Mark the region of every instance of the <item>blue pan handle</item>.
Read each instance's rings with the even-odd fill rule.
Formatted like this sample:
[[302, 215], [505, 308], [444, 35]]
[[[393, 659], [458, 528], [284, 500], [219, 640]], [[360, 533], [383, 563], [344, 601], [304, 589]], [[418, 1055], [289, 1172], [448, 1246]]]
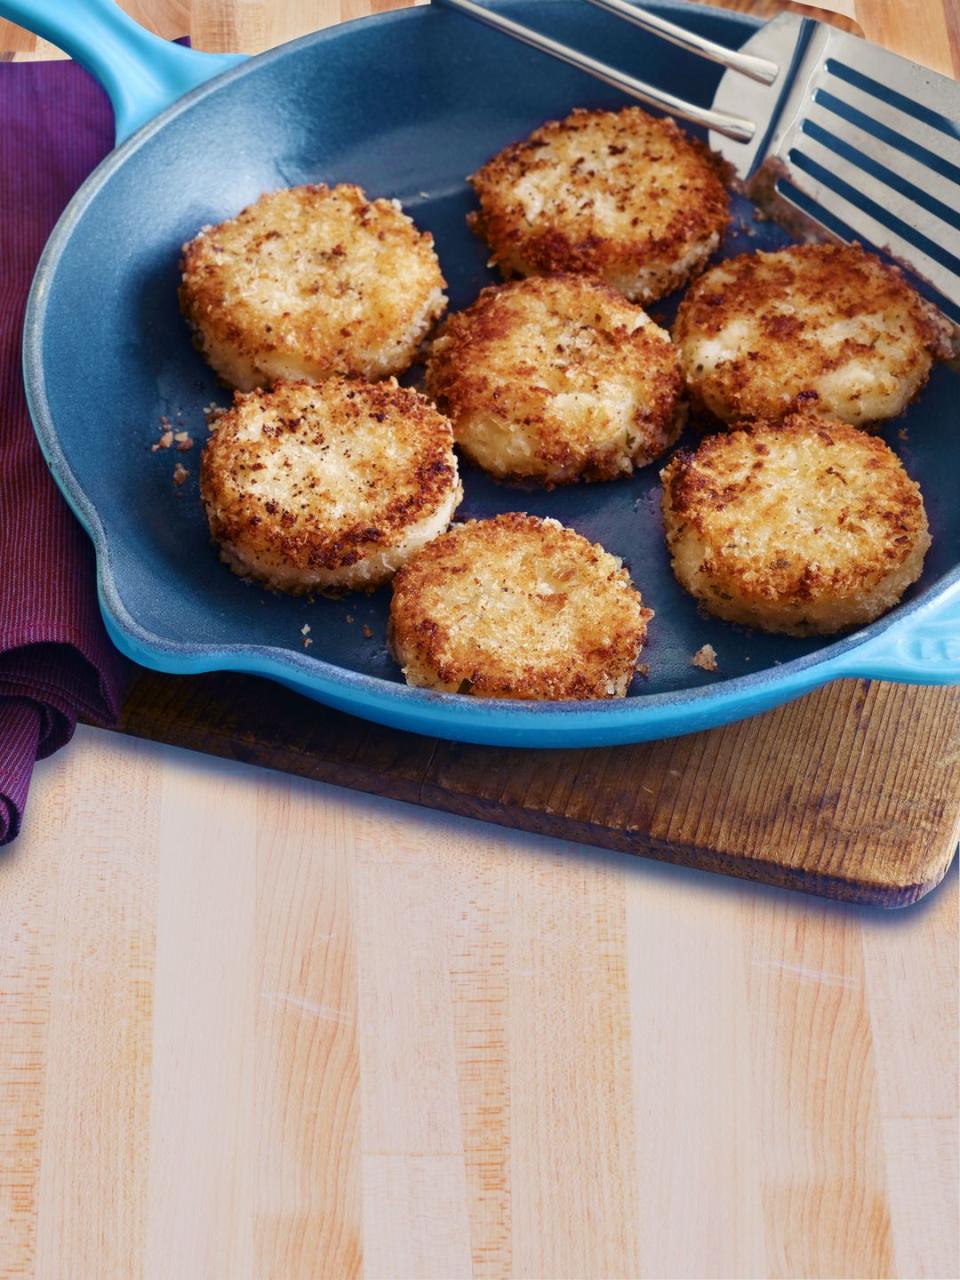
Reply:
[[960, 684], [960, 583], [954, 583], [942, 596], [905, 617], [885, 631], [842, 655], [831, 664], [831, 675], [864, 677], [908, 683], [941, 685]]
[[9, 19], [56, 45], [87, 68], [106, 90], [113, 106], [118, 144], [188, 91], [244, 60], [242, 54], [214, 55], [185, 48], [153, 35], [134, 21], [111, 0], [0, 0], [0, 16]]

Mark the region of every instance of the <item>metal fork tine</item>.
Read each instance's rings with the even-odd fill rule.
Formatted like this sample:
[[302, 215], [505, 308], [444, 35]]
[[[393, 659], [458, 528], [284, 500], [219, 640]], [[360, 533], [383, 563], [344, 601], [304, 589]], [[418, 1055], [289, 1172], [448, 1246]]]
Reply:
[[581, 52], [548, 37], [472, 0], [432, 0], [437, 4], [457, 11], [578, 69], [643, 102], [736, 140], [749, 141], [757, 130], [755, 124], [746, 118], [730, 113], [699, 107], [596, 60]]
[[772, 60], [741, 53], [706, 39], [627, 0], [587, 0], [592, 4], [615, 16], [623, 19], [680, 47], [745, 75], [764, 84], [773, 84], [780, 70], [778, 64]]

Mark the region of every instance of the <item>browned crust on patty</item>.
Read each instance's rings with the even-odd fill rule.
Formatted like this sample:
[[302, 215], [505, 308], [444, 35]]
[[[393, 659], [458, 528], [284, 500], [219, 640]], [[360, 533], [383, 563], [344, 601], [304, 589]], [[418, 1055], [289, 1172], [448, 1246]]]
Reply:
[[[425, 397], [390, 380], [374, 384], [333, 377], [323, 384], [281, 383], [272, 390], [235, 394], [233, 407], [220, 416], [201, 458], [200, 487], [214, 541], [304, 571], [344, 569], [397, 543], [406, 531], [442, 506], [457, 482], [450, 424]], [[359, 516], [348, 507], [337, 514], [333, 505], [349, 495], [338, 492], [338, 471], [324, 472], [322, 459], [329, 450], [350, 473], [350, 491], [358, 494]], [[318, 462], [297, 475], [297, 467], [285, 468], [283, 450], [306, 450]], [[396, 446], [403, 451], [404, 461], [395, 467], [390, 452]]]
[[374, 378], [400, 372], [408, 366], [428, 328], [444, 310], [444, 282], [429, 231], [420, 231], [394, 200], [369, 199], [358, 185], [309, 184], [266, 193], [230, 220], [203, 229], [183, 247], [179, 301], [200, 350], [223, 377], [243, 389], [304, 376], [315, 382], [336, 372]]
[[[728, 222], [728, 199], [716, 158], [701, 143], [687, 136], [671, 118], [656, 118], [635, 106], [612, 112], [577, 108], [563, 120], [549, 121], [524, 140], [509, 145], [470, 177], [481, 207], [470, 223], [489, 244], [504, 274], [548, 274], [564, 271], [597, 275], [615, 282], [652, 268], [657, 274], [684, 258], [696, 246], [710, 241], [709, 253]], [[532, 180], [545, 183], [551, 199], [533, 217], [518, 193], [518, 183]], [[629, 296], [648, 301], [675, 287], [703, 262], [696, 262], [683, 275], [634, 292], [617, 283]]]
[[394, 578], [390, 620], [390, 644], [410, 683], [487, 697], [547, 700], [606, 698], [624, 694], [645, 639], [649, 613], [619, 560], [572, 530], [522, 513], [510, 513], [457, 525], [419, 551]]
[[[897, 598], [917, 575], [930, 540], [921, 492], [886, 442], [841, 422], [806, 413], [791, 415], [779, 423], [759, 422], [705, 438], [695, 452], [679, 451], [661, 473], [667, 540], [680, 582], [717, 615], [757, 625], [800, 634], [831, 629], [830, 616], [862, 622], [896, 603], [882, 594], [890, 582], [898, 582]], [[896, 575], [909, 563], [917, 568], [900, 583]], [[869, 602], [879, 590], [875, 611]]]
[[[927, 380], [933, 358], [949, 355], [949, 328], [939, 313], [918, 295], [897, 269], [857, 245], [805, 244], [770, 253], [748, 253], [719, 263], [691, 286], [679, 308], [674, 329], [694, 407], [725, 421], [772, 417], [807, 408], [860, 425], [899, 412]], [[727, 342], [733, 325], [745, 335], [736, 352], [716, 364], [704, 359], [704, 344]]]
[[[548, 483], [613, 479], [653, 460], [676, 440], [683, 423], [683, 382], [678, 356], [667, 334], [647, 318], [644, 312], [602, 281], [571, 274], [526, 279], [484, 289], [472, 307], [449, 318], [432, 349], [426, 372], [426, 390], [452, 419], [457, 442], [472, 459], [503, 479], [532, 478]], [[529, 445], [522, 466], [494, 456], [492, 447], [481, 454], [472, 446], [474, 424], [494, 421]], [[630, 396], [631, 412], [623, 409], [623, 397]]]

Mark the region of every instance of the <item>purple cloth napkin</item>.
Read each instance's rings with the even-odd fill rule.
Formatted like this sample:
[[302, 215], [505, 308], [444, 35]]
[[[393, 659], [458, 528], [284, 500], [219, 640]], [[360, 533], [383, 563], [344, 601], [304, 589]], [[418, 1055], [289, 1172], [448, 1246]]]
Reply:
[[117, 715], [127, 665], [107, 639], [97, 605], [92, 548], [49, 476], [33, 434], [23, 392], [20, 363], [23, 311], [35, 265], [56, 219], [80, 183], [112, 147], [113, 121], [107, 98], [84, 70], [70, 62], [0, 64], [0, 845], [13, 839], [19, 831], [35, 760], [55, 752], [71, 738], [79, 714], [109, 724]]

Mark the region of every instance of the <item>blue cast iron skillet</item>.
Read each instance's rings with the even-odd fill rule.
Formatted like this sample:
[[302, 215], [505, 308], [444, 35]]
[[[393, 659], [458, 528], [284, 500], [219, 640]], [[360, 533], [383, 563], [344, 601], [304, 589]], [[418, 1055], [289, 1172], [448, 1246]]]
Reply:
[[[624, 557], [656, 616], [651, 628], [648, 678], [637, 677], [628, 698], [607, 703], [530, 704], [441, 695], [406, 687], [384, 644], [389, 592], [337, 601], [275, 598], [235, 578], [219, 562], [209, 541], [196, 489], [197, 453], [150, 453], [163, 413], [203, 437], [203, 405], [228, 399], [192, 347], [176, 306], [178, 247], [202, 225], [232, 214], [265, 190], [308, 181], [356, 181], [373, 193], [395, 196], [436, 238], [454, 309], [467, 305], [490, 278], [483, 247], [464, 226], [471, 199], [463, 178], [501, 146], [576, 105], [617, 106], [624, 101], [615, 91], [447, 10], [427, 7], [403, 10], [325, 30], [250, 60], [185, 51], [147, 34], [106, 0], [0, 0], [0, 13], [43, 34], [85, 63], [104, 84], [116, 109], [118, 147], [83, 185], [56, 226], [38, 269], [25, 324], [25, 377], [35, 429], [54, 477], [96, 546], [100, 603], [110, 635], [122, 651], [144, 666], [185, 674], [228, 668], [265, 676], [343, 710], [408, 730], [491, 744], [568, 747], [648, 740], [710, 728], [773, 707], [838, 677], [869, 677], [921, 683], [960, 683], [960, 456], [954, 375], [940, 368], [907, 416], [884, 433], [924, 488], [934, 539], [922, 580], [891, 615], [837, 642], [765, 636], [702, 617], [671, 575], [660, 524], [657, 466], [623, 482], [530, 493], [504, 488], [466, 467], [464, 517], [513, 509], [553, 515]], [[620, 23], [579, 0], [513, 0], [501, 6], [513, 16], [685, 97], [709, 104], [720, 70]], [[653, 7], [730, 46], [741, 45], [757, 24], [740, 14], [661, 2]], [[741, 202], [723, 253], [780, 245], [786, 238]], [[716, 647], [721, 668], [712, 676], [692, 667], [689, 657], [707, 641]], [[185, 462], [192, 474], [180, 489], [171, 482], [174, 461]]]

